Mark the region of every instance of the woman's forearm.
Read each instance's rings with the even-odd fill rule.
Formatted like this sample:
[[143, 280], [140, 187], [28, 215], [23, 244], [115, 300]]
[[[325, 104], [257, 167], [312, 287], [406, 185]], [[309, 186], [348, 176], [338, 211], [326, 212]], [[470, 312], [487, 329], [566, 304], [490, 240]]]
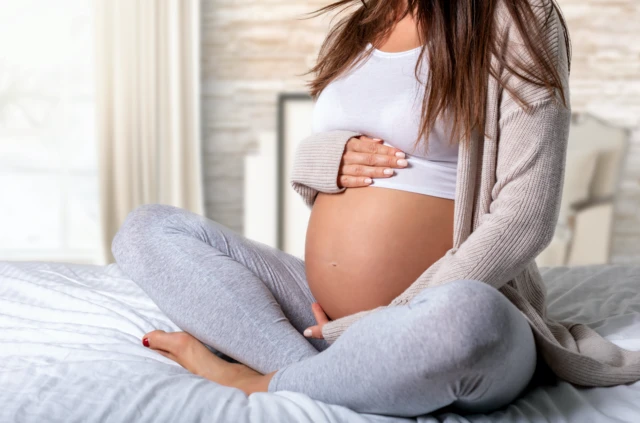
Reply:
[[346, 144], [350, 138], [363, 135], [357, 132], [342, 130], [336, 130], [312, 134], [299, 143], [294, 154], [294, 160], [291, 171], [290, 182], [293, 188], [303, 199], [306, 205], [311, 209], [318, 192], [329, 193], [339, 193], [346, 189], [338, 187], [338, 174]]

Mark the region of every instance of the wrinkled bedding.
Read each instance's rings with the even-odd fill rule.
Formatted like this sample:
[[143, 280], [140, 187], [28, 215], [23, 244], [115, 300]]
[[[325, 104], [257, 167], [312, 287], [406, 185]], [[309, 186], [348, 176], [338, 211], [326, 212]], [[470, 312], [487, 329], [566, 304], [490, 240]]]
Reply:
[[[218, 385], [193, 375], [172, 361], [140, 345], [141, 335], [155, 329], [180, 331], [130, 279], [114, 264], [106, 266], [75, 265], [33, 262], [23, 263], [0, 262], [0, 422], [296, 422], [415, 423], [458, 422], [640, 422], [640, 383], [606, 388], [578, 388], [563, 382], [537, 387], [507, 407], [487, 415], [459, 415], [451, 413], [437, 413], [415, 419], [398, 418], [357, 413], [344, 407], [322, 403], [295, 392], [257, 393], [248, 397], [239, 390]], [[640, 350], [640, 266], [545, 267], [541, 272], [548, 286], [549, 314], [558, 319], [587, 323], [605, 337], [627, 349]]]

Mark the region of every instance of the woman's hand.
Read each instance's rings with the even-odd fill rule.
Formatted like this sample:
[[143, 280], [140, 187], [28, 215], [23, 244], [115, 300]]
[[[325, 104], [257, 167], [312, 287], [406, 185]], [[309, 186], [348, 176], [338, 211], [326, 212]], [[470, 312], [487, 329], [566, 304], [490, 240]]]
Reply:
[[384, 178], [392, 176], [394, 173], [392, 168], [402, 168], [407, 166], [407, 162], [405, 159], [405, 153], [396, 148], [383, 145], [381, 139], [360, 136], [351, 138], [347, 141], [338, 174], [338, 179], [337, 184], [339, 188], [351, 188], [368, 186], [372, 182], [372, 178]]
[[316, 320], [317, 325], [307, 328], [304, 332], [304, 336], [314, 338], [323, 339], [322, 328], [329, 320], [323, 309], [321, 307], [319, 303], [312, 303], [312, 311]]

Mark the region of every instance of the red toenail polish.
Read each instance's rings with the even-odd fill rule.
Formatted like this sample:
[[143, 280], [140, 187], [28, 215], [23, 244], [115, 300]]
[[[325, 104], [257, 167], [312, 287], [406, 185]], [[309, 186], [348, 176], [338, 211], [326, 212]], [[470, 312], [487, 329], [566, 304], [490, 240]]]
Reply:
[[144, 337], [146, 338], [143, 338], [142, 342], [145, 347], [150, 347], [148, 338]]

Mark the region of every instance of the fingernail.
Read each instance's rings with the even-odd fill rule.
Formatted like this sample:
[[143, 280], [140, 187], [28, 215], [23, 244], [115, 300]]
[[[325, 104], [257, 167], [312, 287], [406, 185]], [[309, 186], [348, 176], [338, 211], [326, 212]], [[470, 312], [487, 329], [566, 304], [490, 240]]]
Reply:
[[392, 175], [394, 173], [393, 169], [387, 168], [389, 169], [384, 169], [383, 173], [387, 175]]
[[365, 184], [366, 183], [368, 184], [372, 182], [372, 179], [370, 178], [366, 178], [365, 180]]
[[312, 335], [312, 330], [310, 329], [306, 329], [304, 332], [304, 336], [307, 337], [311, 337]]
[[378, 138], [374, 138], [372, 140], [377, 141], [381, 141], [383, 140]]
[[146, 338], [143, 338], [142, 342], [145, 347], [149, 347], [150, 346], [148, 338], [144, 337]]
[[403, 152], [397, 152], [395, 153], [396, 157], [403, 158], [405, 158], [405, 153]]
[[409, 163], [404, 159], [400, 159], [402, 160], [398, 160], [397, 163], [400, 166], [405, 166]]

